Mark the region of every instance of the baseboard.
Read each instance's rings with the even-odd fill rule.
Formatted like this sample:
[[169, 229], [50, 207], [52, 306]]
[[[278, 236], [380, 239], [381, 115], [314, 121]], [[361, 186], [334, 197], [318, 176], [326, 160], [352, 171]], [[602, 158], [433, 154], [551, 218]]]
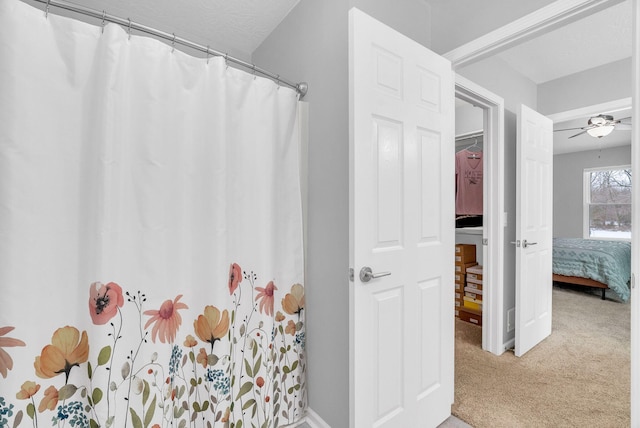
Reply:
[[315, 412], [311, 408], [307, 408], [306, 417], [306, 423], [312, 428], [331, 428], [329, 424], [328, 424]]

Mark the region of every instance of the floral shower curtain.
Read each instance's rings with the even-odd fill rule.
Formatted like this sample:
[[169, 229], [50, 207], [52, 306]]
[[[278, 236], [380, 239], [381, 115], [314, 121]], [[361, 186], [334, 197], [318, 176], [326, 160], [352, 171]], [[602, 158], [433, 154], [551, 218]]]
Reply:
[[291, 425], [303, 416], [306, 406], [302, 229], [298, 163], [297, 93], [267, 80], [226, 66], [224, 58], [197, 59], [149, 38], [133, 36], [117, 25], [95, 26], [40, 11], [17, 0], [0, 0], [0, 426], [113, 427], [273, 427]]

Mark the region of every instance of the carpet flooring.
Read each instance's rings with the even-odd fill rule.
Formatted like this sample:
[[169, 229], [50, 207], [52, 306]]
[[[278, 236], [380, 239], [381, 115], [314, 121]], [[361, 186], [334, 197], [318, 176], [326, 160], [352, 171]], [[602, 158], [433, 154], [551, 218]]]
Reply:
[[569, 287], [553, 287], [553, 330], [550, 336], [519, 359], [509, 350], [499, 357], [481, 349], [481, 327], [456, 319], [455, 401], [451, 413], [476, 428], [521, 427], [628, 427], [630, 423], [630, 305], [610, 300], [602, 301], [597, 296]]

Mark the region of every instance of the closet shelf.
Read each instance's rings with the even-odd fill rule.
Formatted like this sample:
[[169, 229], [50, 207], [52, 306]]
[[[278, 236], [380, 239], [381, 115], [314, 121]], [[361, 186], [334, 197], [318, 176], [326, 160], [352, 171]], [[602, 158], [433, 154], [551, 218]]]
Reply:
[[470, 227], [456, 228], [455, 230], [456, 234], [478, 235], [483, 235], [483, 228], [482, 226], [478, 226], [476, 227]]

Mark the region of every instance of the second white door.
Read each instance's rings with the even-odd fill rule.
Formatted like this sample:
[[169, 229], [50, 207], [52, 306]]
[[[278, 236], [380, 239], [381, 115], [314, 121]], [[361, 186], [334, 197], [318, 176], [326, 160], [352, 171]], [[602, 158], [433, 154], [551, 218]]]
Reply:
[[552, 322], [552, 232], [553, 210], [552, 206], [553, 188], [553, 125], [550, 119], [521, 104], [518, 120], [517, 153], [516, 217], [516, 319], [515, 356], [521, 356], [551, 334]]

